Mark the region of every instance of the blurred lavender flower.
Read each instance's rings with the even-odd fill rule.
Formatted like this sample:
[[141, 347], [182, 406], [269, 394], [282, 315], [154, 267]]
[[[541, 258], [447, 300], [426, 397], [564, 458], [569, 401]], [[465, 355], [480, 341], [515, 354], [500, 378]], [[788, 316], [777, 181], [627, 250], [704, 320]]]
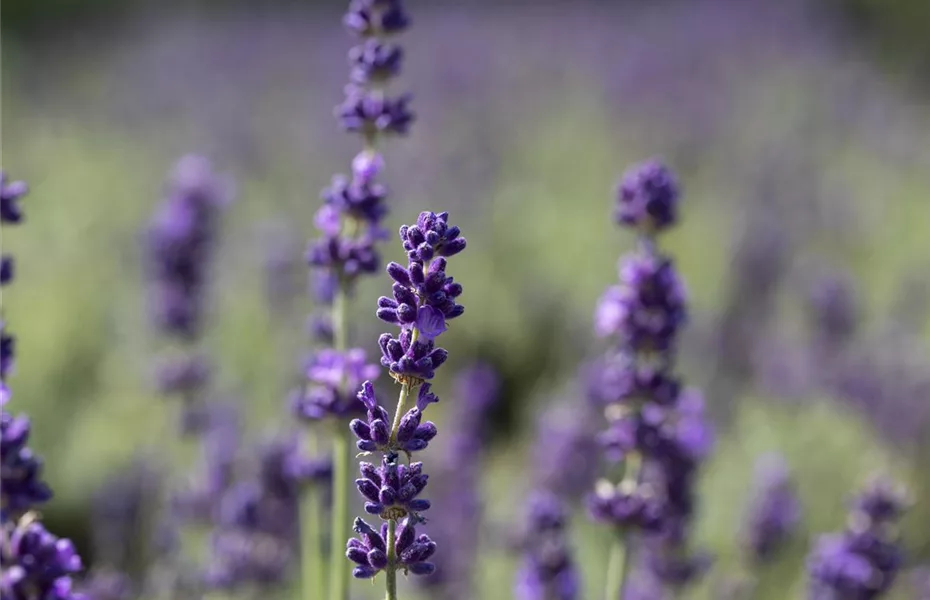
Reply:
[[815, 344], [821, 357], [821, 363], [839, 352], [855, 337], [859, 314], [855, 292], [851, 278], [835, 273], [822, 276], [814, 283], [809, 300], [811, 327], [816, 336]]
[[15, 417], [4, 411], [0, 415], [0, 473], [2, 480], [0, 487], [0, 508], [5, 517], [14, 518], [32, 507], [48, 501], [52, 496], [52, 492], [42, 478], [43, 460], [27, 447], [30, 431], [30, 422], [27, 416], [22, 415]]
[[516, 576], [514, 594], [520, 600], [572, 600], [581, 597], [580, 579], [567, 538], [567, 512], [558, 498], [546, 492], [534, 492], [530, 497], [527, 513], [523, 563]]
[[47, 531], [42, 524], [27, 514], [17, 523], [4, 519], [0, 551], [3, 567], [0, 577], [0, 593], [5, 600], [85, 600], [84, 596], [74, 591], [72, 576], [77, 574], [84, 568], [81, 559], [70, 540], [59, 538]]
[[534, 462], [534, 480], [538, 488], [546, 490], [563, 499], [574, 501], [589, 490], [594, 482], [600, 466], [597, 458], [600, 447], [596, 439], [597, 429], [599, 422], [592, 402], [580, 404], [562, 402], [543, 412], [536, 429], [536, 441], [533, 456], [537, 458]]
[[818, 539], [808, 559], [810, 582], [808, 597], [812, 600], [831, 600], [837, 598], [869, 600], [881, 597], [890, 589], [903, 561], [901, 548], [898, 543], [895, 524], [906, 508], [905, 496], [887, 480], [878, 479], [852, 501], [848, 525], [842, 533], [823, 535]]
[[[452, 600], [468, 600], [474, 596], [472, 585], [478, 549], [483, 512], [480, 487], [483, 464], [487, 452], [489, 416], [491, 411], [500, 400], [501, 382], [497, 372], [490, 364], [476, 363], [457, 373], [453, 388], [453, 402], [450, 406], [450, 421], [457, 424], [443, 448], [443, 456], [437, 478], [439, 482], [427, 528], [430, 536], [440, 547], [455, 548], [455, 552], [444, 552], [434, 556], [435, 570], [432, 576], [416, 580], [429, 590], [431, 595]], [[462, 527], [460, 523], [470, 523], [470, 527]]]
[[760, 563], [769, 559], [781, 549], [795, 532], [801, 518], [801, 507], [787, 465], [781, 457], [769, 456], [757, 461], [754, 488], [745, 522], [742, 542], [754, 562]]
[[132, 600], [137, 597], [134, 584], [128, 576], [118, 571], [107, 568], [98, 569], [94, 568], [87, 576], [80, 586], [81, 593], [91, 600]]
[[151, 289], [154, 324], [167, 335], [184, 340], [196, 339], [200, 335], [203, 325], [203, 306], [207, 272], [214, 250], [220, 209], [230, 201], [230, 185], [216, 176], [210, 163], [203, 157], [189, 155], [182, 158], [175, 167], [169, 183], [167, 197], [154, 216], [146, 235], [146, 265]]
[[374, 364], [367, 363], [365, 350], [356, 348], [344, 352], [328, 349], [322, 349], [313, 355], [305, 368], [306, 378], [310, 385], [305, 392], [294, 397], [292, 409], [297, 416], [304, 420], [319, 420], [329, 416], [341, 417], [360, 413], [365, 407], [357, 401], [357, 391], [363, 381], [376, 379], [380, 373], [380, 369]]
[[[675, 223], [679, 190], [669, 170], [654, 160], [635, 166], [624, 175], [618, 199], [617, 220], [639, 233], [638, 251], [620, 259], [620, 284], [609, 288], [600, 300], [595, 315], [595, 332], [612, 340], [615, 347], [589, 370], [588, 396], [595, 402], [605, 404], [609, 427], [598, 438], [608, 459], [624, 462], [624, 477], [617, 485], [602, 479], [587, 501], [591, 517], [618, 530], [614, 556], [628, 555], [635, 535], [642, 534], [641, 577], [659, 582], [668, 589], [680, 589], [705, 572], [710, 560], [703, 554], [688, 551], [688, 533], [695, 502], [694, 488], [698, 466], [711, 450], [715, 438], [705, 415], [703, 396], [695, 390], [683, 388], [672, 373], [680, 330], [686, 320], [686, 292], [670, 258], [658, 253], [654, 235]], [[608, 595], [624, 595], [626, 572], [609, 582]]]

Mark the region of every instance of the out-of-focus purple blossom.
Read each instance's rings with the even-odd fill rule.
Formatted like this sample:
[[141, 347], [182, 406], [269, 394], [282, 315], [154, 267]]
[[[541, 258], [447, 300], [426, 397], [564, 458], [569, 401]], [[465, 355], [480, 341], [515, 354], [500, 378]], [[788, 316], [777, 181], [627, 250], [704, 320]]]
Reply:
[[81, 593], [91, 600], [133, 600], [137, 595], [133, 581], [125, 574], [110, 568], [95, 568], [88, 575], [80, 587]]
[[403, 49], [398, 45], [374, 39], [368, 39], [351, 49], [349, 53], [349, 62], [351, 66], [351, 72], [350, 77], [353, 82], [359, 84], [364, 84], [383, 81], [399, 74], [402, 65], [403, 55]]
[[7, 332], [6, 322], [0, 319], [0, 379], [5, 382], [7, 378], [11, 373], [15, 364], [15, 338]]
[[599, 336], [617, 336], [622, 344], [634, 351], [655, 351], [664, 352], [670, 349], [686, 319], [685, 303], [686, 293], [670, 259], [651, 255], [631, 254], [621, 259], [619, 270], [620, 276], [620, 285], [609, 287], [600, 300], [595, 315], [595, 329]]
[[17, 224], [22, 221], [23, 215], [19, 202], [22, 197], [28, 194], [28, 187], [24, 181], [8, 181], [6, 173], [0, 170], [0, 221], [4, 224]]
[[[388, 523], [383, 523], [380, 532], [376, 531], [363, 520], [356, 518], [354, 528], [359, 537], [348, 540], [346, 557], [357, 565], [353, 571], [355, 577], [361, 579], [370, 579], [384, 569], [389, 568], [386, 542], [388, 531]], [[396, 570], [419, 575], [430, 575], [434, 570], [434, 565], [429, 561], [436, 549], [436, 545], [426, 534], [416, 535], [414, 519], [407, 517], [397, 530], [395, 536], [395, 550], [397, 558]]]
[[679, 194], [678, 184], [672, 172], [663, 164], [655, 159], [631, 167], [625, 174], [618, 188], [617, 197], [616, 219], [619, 223], [650, 232], [660, 231], [673, 225], [677, 218], [677, 209]]
[[653, 402], [665, 406], [672, 405], [679, 398], [681, 382], [669, 371], [656, 368], [652, 365], [640, 365], [629, 355], [625, 353], [605, 355], [594, 361], [585, 369], [582, 376], [587, 386], [586, 392], [588, 399], [598, 405], [607, 405], [621, 403], [636, 397], [648, 398]]
[[72, 577], [83, 570], [83, 564], [71, 541], [56, 536], [47, 531], [41, 523], [27, 515], [17, 523], [4, 521], [0, 549], [2, 556], [3, 570], [0, 576], [0, 593], [5, 600], [34, 600], [40, 598], [44, 600], [85, 600], [85, 595], [75, 592]]
[[564, 507], [558, 498], [546, 492], [534, 492], [529, 501], [527, 516], [523, 563], [516, 576], [514, 594], [520, 600], [575, 600], [581, 596], [581, 584], [567, 536], [568, 517]]
[[[490, 364], [477, 363], [461, 370], [454, 381], [453, 402], [450, 406], [450, 421], [457, 425], [445, 440], [437, 485], [430, 519], [427, 525], [428, 533], [438, 546], [455, 550], [438, 554], [434, 557], [435, 571], [430, 577], [417, 580], [434, 596], [455, 600], [468, 600], [474, 597], [473, 576], [477, 556], [483, 509], [480, 490], [484, 459], [488, 451], [489, 423], [490, 413], [500, 399], [501, 381], [497, 372]], [[472, 527], [461, 527], [460, 523], [471, 523]]]
[[810, 578], [809, 597], [813, 600], [831, 600], [839, 597], [860, 600], [870, 600], [882, 596], [890, 589], [904, 561], [894, 525], [903, 512], [905, 505], [903, 493], [886, 480], [876, 480], [853, 501], [847, 528], [842, 533], [823, 535], [818, 539], [807, 561]]
[[386, 456], [380, 467], [363, 461], [360, 465], [361, 478], [355, 481], [357, 488], [366, 501], [365, 510], [368, 514], [378, 515], [385, 520], [406, 518], [410, 514], [415, 521], [422, 521], [418, 514], [430, 508], [430, 501], [417, 496], [426, 488], [428, 477], [423, 471], [422, 463], [416, 462], [405, 465], [390, 461]]
[[615, 485], [603, 479], [597, 482], [594, 494], [590, 495], [587, 500], [589, 515], [596, 521], [610, 525], [621, 531], [630, 530], [652, 532], [659, 531], [664, 524], [662, 519], [665, 508], [662, 499], [650, 485], [644, 484], [634, 487], [622, 483]]
[[188, 398], [194, 397], [208, 382], [212, 371], [212, 366], [208, 358], [201, 354], [192, 354], [184, 356], [165, 357], [156, 364], [154, 377], [157, 391], [165, 395], [179, 394]]
[[366, 37], [395, 34], [409, 27], [410, 19], [403, 6], [401, 0], [352, 0], [348, 11], [343, 19], [344, 25], [352, 32], [361, 37]]
[[744, 525], [743, 544], [754, 561], [761, 562], [769, 559], [780, 550], [795, 533], [801, 517], [801, 506], [787, 466], [781, 457], [771, 456], [757, 461], [753, 493]]
[[167, 334], [185, 340], [196, 339], [203, 328], [204, 296], [208, 267], [214, 251], [220, 209], [227, 204], [231, 196], [229, 184], [216, 176], [209, 161], [201, 156], [188, 155], [181, 159], [175, 167], [169, 183], [167, 197], [158, 209], [148, 229], [146, 237], [146, 266], [151, 288], [153, 319], [156, 326]]
[[817, 335], [819, 343], [825, 346], [822, 351], [835, 352], [855, 336], [859, 310], [852, 282], [849, 278], [838, 274], [831, 274], [820, 278], [815, 282], [810, 295], [810, 306], [812, 326]]
[[30, 422], [27, 416], [22, 415], [15, 417], [4, 411], [0, 415], [0, 478], [3, 482], [0, 486], [0, 506], [4, 515], [14, 516], [49, 500], [53, 494], [42, 478], [43, 460], [27, 447], [30, 433]]
[[0, 286], [8, 285], [12, 280], [14, 276], [14, 263], [12, 257], [4, 254], [0, 259]]
[[579, 407], [575, 401], [572, 405], [560, 404], [544, 412], [536, 429], [537, 433], [534, 455], [534, 479], [537, 487], [550, 491], [562, 499], [575, 500], [591, 488], [600, 467], [598, 457], [599, 446], [596, 440], [597, 423], [591, 403], [584, 403]]
[[318, 420], [328, 417], [343, 418], [347, 416], [361, 413], [366, 407], [358, 401], [357, 393], [363, 381], [377, 379], [381, 370], [375, 365], [367, 362], [365, 351], [357, 348], [341, 352], [331, 349], [323, 349], [315, 353], [305, 367], [306, 377], [310, 385], [305, 392], [295, 397], [293, 401], [293, 412], [300, 418], [306, 420]]

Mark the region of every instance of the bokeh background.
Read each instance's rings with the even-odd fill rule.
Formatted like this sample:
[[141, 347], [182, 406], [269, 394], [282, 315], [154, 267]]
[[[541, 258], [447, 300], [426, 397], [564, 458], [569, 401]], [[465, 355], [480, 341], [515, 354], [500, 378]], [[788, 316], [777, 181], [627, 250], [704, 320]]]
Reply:
[[[705, 391], [719, 434], [716, 452], [703, 471], [698, 541], [716, 556], [714, 570], [692, 597], [715, 598], [721, 580], [742, 568], [737, 541], [755, 462], [772, 451], [784, 456], [796, 478], [804, 506], [803, 529], [773, 570], [759, 597], [779, 599], [801, 594], [805, 552], [814, 534], [842, 527], [846, 498], [874, 472], [890, 473], [907, 485], [916, 501], [904, 524], [909, 569], [895, 589], [896, 598], [916, 598], [916, 572], [930, 560], [930, 360], [927, 351], [930, 298], [930, 4], [917, 0], [689, 0], [650, 2], [433, 2], [408, 2], [415, 24], [404, 38], [408, 60], [402, 84], [414, 92], [418, 120], [409, 136], [386, 145], [387, 181], [392, 191], [389, 229], [412, 220], [421, 209], [448, 210], [469, 238], [469, 251], [454, 262], [467, 311], [446, 336], [455, 369], [480, 359], [495, 366], [504, 381], [483, 488], [489, 524], [517, 524], [532, 481], [539, 421], [548, 409], [583, 404], [579, 367], [602, 349], [591, 330], [592, 310], [601, 291], [616, 280], [615, 261], [634, 241], [610, 220], [613, 183], [628, 163], [657, 154], [678, 171], [684, 191], [682, 223], [666, 239], [691, 292], [692, 317], [684, 342], [681, 372]], [[173, 161], [190, 150], [203, 153], [236, 182], [236, 202], [226, 211], [212, 292], [208, 345], [219, 369], [216, 393], [237, 400], [254, 437], [287, 423], [285, 399], [306, 348], [305, 317], [312, 309], [302, 256], [321, 188], [347, 167], [358, 141], [341, 133], [331, 115], [346, 78], [347, 36], [340, 26], [340, 2], [4, 1], [2, 8], [2, 160], [5, 171], [30, 183], [26, 226], [3, 234], [3, 247], [18, 256], [19, 280], [2, 298], [6, 317], [19, 334], [16, 404], [34, 418], [34, 448], [46, 457], [47, 476], [58, 496], [42, 513], [50, 526], [90, 550], [94, 498], [102, 482], [133, 465], [140, 453], [168, 453], [161, 440], [168, 411], [151, 386], [151, 368], [161, 343], [148, 325], [140, 239]], [[608, 534], [590, 525], [579, 509], [572, 534], [591, 598], [602, 588]], [[385, 277], [362, 284], [352, 306], [351, 342], [377, 353], [374, 300], [389, 288]], [[478, 573], [480, 598], [500, 598], [512, 579], [516, 558], [492, 539]], [[385, 257], [400, 260], [400, 245], [388, 243]], [[849, 317], [837, 329], [827, 317], [838, 311]], [[451, 389], [450, 372], [436, 383], [441, 393]]]

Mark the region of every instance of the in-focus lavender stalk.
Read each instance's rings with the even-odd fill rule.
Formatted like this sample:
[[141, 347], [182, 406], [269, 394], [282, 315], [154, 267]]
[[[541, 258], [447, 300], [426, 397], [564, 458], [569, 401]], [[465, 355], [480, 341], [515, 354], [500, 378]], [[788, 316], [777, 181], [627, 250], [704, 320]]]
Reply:
[[575, 600], [581, 596], [580, 576], [574, 561], [567, 534], [568, 514], [561, 500], [549, 492], [538, 490], [531, 494], [527, 510], [527, 526], [523, 542], [523, 563], [517, 574], [514, 591], [517, 600]]
[[[427, 535], [416, 536], [415, 527], [422, 520], [419, 513], [430, 508], [430, 502], [419, 498], [429, 478], [422, 470], [422, 463], [409, 461], [412, 454], [424, 450], [437, 433], [434, 423], [421, 421], [428, 404], [438, 401], [427, 382], [447, 359], [448, 353], [434, 342], [447, 328], [447, 321], [462, 315], [465, 308], [455, 302], [463, 288], [445, 273], [448, 258], [464, 250], [466, 243], [458, 227], [448, 226], [448, 213], [421, 212], [415, 225], [400, 227], [400, 237], [408, 256], [408, 267], [392, 262], [386, 268], [393, 281], [392, 296], [379, 298], [377, 315], [381, 320], [400, 327], [400, 335], [383, 334], [378, 341], [382, 352], [381, 362], [401, 388], [393, 420], [376, 399], [372, 382], [364, 382], [359, 398], [367, 409], [366, 419], [355, 419], [349, 424], [362, 453], [381, 453], [380, 465], [363, 462], [360, 467], [362, 478], [355, 481], [360, 493], [366, 500], [365, 511], [384, 520], [380, 533], [360, 519], [356, 519], [355, 530], [361, 537], [348, 540], [347, 557], [356, 564], [353, 574], [358, 578], [372, 578], [383, 570], [386, 576], [387, 600], [397, 600], [397, 571], [427, 576], [436, 569], [429, 560], [437, 546]], [[407, 410], [408, 399], [417, 390], [416, 406]], [[402, 453], [408, 457], [408, 465], [398, 464]]]
[[703, 414], [704, 401], [697, 391], [683, 388], [673, 372], [678, 334], [686, 319], [685, 290], [671, 260], [657, 251], [655, 235], [676, 223], [679, 191], [672, 173], [660, 163], [651, 160], [627, 171], [619, 188], [616, 221], [637, 231], [639, 238], [638, 250], [620, 259], [620, 284], [608, 288], [598, 304], [594, 326], [599, 335], [612, 338], [615, 344], [593, 375], [592, 395], [605, 404], [610, 427], [599, 437], [609, 459], [624, 463], [624, 474], [618, 485], [603, 478], [589, 499], [591, 517], [616, 529], [616, 540], [610, 559], [605, 599], [614, 600], [622, 596], [629, 569], [633, 535], [643, 535], [641, 563], [668, 587], [680, 588], [700, 572], [705, 560], [689, 558], [686, 546], [688, 528], [694, 505], [694, 484], [697, 466], [712, 446], [712, 435]]
[[852, 502], [846, 529], [842, 533], [822, 535], [817, 541], [807, 561], [810, 580], [807, 597], [811, 600], [873, 600], [886, 594], [891, 588], [903, 562], [902, 551], [898, 540], [897, 523], [906, 508], [905, 494], [886, 479], [876, 479]]
[[[31, 509], [51, 499], [51, 490], [42, 478], [42, 461], [27, 445], [30, 429], [29, 419], [22, 415], [14, 417], [4, 409], [12, 395], [7, 380], [14, 366], [14, 339], [7, 334], [4, 326], [0, 354], [0, 411], [0, 596], [5, 600], [84, 600], [84, 596], [74, 591], [72, 577], [83, 570], [82, 561], [70, 540], [59, 538], [45, 529]], [[6, 174], [0, 170], [0, 222], [3, 226], [19, 224], [24, 219], [19, 202], [29, 189], [22, 181], [7, 182]], [[6, 287], [13, 279], [13, 260], [9, 255], [3, 255], [2, 287]]]
[[[375, 180], [385, 164], [377, 146], [382, 137], [406, 134], [414, 117], [408, 106], [410, 94], [393, 97], [387, 91], [388, 83], [400, 73], [403, 50], [389, 39], [407, 28], [409, 20], [400, 0], [352, 0], [342, 23], [360, 42], [349, 51], [350, 83], [345, 87], [345, 99], [335, 110], [335, 115], [344, 130], [361, 135], [364, 149], [353, 159], [351, 177], [337, 175], [323, 192], [324, 205], [316, 213], [315, 224], [321, 235], [308, 249], [308, 263], [314, 268], [318, 301], [331, 305], [330, 318], [315, 316], [313, 329], [319, 339], [332, 338], [333, 351], [325, 360], [350, 370], [349, 353], [347, 339], [347, 302], [358, 276], [375, 273], [381, 264], [376, 243], [387, 236], [380, 224], [386, 214], [387, 189]], [[331, 522], [329, 596], [330, 600], [346, 600], [348, 592], [348, 567], [338, 558], [342, 541], [348, 534], [349, 443], [344, 421], [347, 414], [360, 408], [354, 397], [359, 384], [341, 376], [336, 382], [335, 393], [346, 402], [319, 403], [320, 396], [310, 392], [297, 403], [298, 416], [317, 420], [323, 415], [333, 417], [333, 506]], [[319, 494], [311, 489], [302, 503], [301, 519], [304, 532], [303, 570], [304, 594], [307, 600], [323, 597], [321, 556], [315, 550], [322, 535]], [[310, 376], [311, 387], [319, 383]]]

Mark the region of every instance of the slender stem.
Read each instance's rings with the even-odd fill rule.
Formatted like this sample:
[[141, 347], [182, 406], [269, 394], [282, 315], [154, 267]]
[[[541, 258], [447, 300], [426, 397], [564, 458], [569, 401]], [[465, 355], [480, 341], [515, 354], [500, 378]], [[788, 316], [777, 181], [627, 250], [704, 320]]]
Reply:
[[[624, 595], [626, 581], [629, 574], [629, 565], [632, 553], [631, 540], [628, 532], [622, 531], [617, 534], [611, 549], [608, 565], [607, 582], [605, 590], [605, 600], [622, 600]], [[627, 456], [624, 466], [624, 476], [620, 486], [635, 488], [639, 484], [642, 471], [642, 456], [634, 451]]]
[[[300, 505], [301, 560], [303, 595], [304, 600], [312, 600], [323, 599], [325, 592], [324, 569], [324, 558], [322, 552], [323, 520], [322, 508], [322, 488], [313, 482], [304, 490]], [[308, 432], [308, 447], [311, 456], [316, 456], [318, 449], [315, 436]]]
[[407, 383], [403, 383], [400, 392], [397, 405], [393, 419], [391, 434], [391, 440], [396, 442], [396, 437], [402, 416], [404, 413], [407, 400], [410, 390], [410, 385]]
[[605, 592], [605, 600], [621, 600], [629, 561], [630, 553], [625, 542], [626, 536], [618, 535], [615, 540], [611, 548], [608, 565], [607, 580], [607, 584]]
[[[350, 467], [348, 426], [340, 419], [336, 419], [334, 423], [332, 438], [333, 468], [331, 526], [330, 531], [330, 581], [329, 596], [330, 600], [347, 600], [350, 563], [343, 558], [345, 543], [349, 536], [349, 520], [348, 516]], [[340, 281], [333, 300], [332, 316], [335, 351], [344, 352], [347, 347], [347, 291], [344, 282]]]
[[396, 520], [392, 519], [388, 521], [387, 546], [387, 550], [388, 564], [386, 570], [386, 593], [385, 600], [397, 600], [397, 582], [396, 559]]

